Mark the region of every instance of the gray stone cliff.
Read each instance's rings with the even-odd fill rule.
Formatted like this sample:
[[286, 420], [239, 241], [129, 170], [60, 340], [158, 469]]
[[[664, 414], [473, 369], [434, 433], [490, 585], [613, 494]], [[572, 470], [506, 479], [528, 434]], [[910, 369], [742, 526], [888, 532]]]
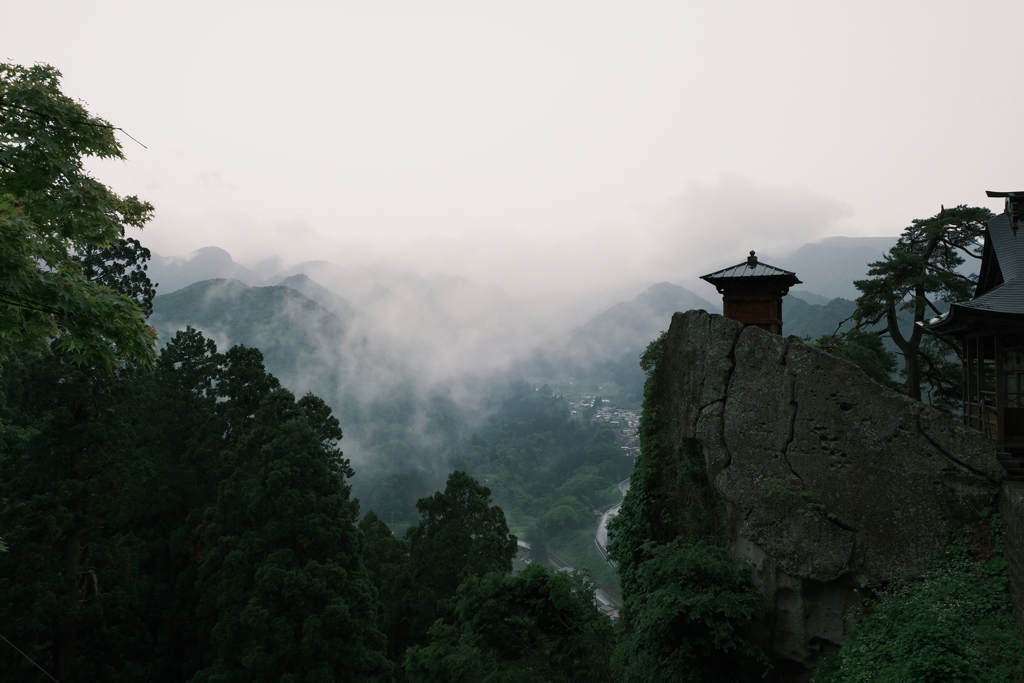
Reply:
[[1015, 615], [1022, 633], [1024, 635], [1024, 483], [1008, 481], [1003, 484], [1000, 496], [1000, 511], [1004, 525], [1003, 538]]
[[696, 439], [701, 446], [709, 481], [723, 500], [730, 553], [751, 563], [754, 583], [766, 599], [771, 645], [779, 660], [807, 670], [844, 639], [863, 600], [865, 588], [896, 578], [917, 576], [927, 569], [946, 544], [952, 531], [977, 521], [980, 510], [993, 505], [1003, 474], [991, 442], [949, 416], [878, 385], [851, 364], [814, 349], [794, 337], [784, 338], [700, 310], [674, 315], [658, 372], [672, 378], [671, 389], [657, 409], [671, 412], [680, 439]]

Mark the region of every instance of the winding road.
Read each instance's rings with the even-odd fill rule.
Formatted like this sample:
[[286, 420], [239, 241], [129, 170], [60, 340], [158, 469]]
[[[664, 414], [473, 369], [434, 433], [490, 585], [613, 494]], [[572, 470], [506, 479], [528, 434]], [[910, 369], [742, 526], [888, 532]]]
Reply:
[[[609, 558], [607, 550], [608, 540], [608, 534], [607, 525], [610, 519], [618, 514], [621, 507], [621, 502], [602, 514], [595, 537], [595, 544], [600, 554], [612, 568], [616, 568], [615, 563]], [[595, 597], [600, 611], [613, 619], [617, 619], [621, 604], [614, 598], [599, 588], [595, 592]], [[629, 489], [630, 483], [628, 478], [617, 485], [624, 496]]]
[[[615, 563], [608, 557], [607, 547], [609, 543], [607, 525], [610, 519], [618, 515], [621, 507], [621, 502], [609, 509], [602, 516], [595, 537], [595, 543], [600, 553], [611, 566], [615, 569]], [[624, 497], [630, 486], [629, 478], [618, 483], [618, 487]]]
[[[601, 517], [595, 537], [595, 544], [600, 554], [611, 567], [615, 569], [615, 564], [608, 556], [607, 548], [608, 542], [607, 522], [619, 513], [621, 502], [605, 512]], [[619, 601], [598, 586], [595, 590], [594, 598], [598, 608], [605, 615], [613, 619], [617, 619], [621, 605]], [[573, 567], [549, 549], [546, 553], [548, 562], [556, 571], [567, 572], [573, 571]], [[617, 484], [623, 495], [629, 490], [629, 480], [627, 479]], [[521, 550], [529, 552], [532, 548], [528, 543], [519, 540], [518, 545]]]

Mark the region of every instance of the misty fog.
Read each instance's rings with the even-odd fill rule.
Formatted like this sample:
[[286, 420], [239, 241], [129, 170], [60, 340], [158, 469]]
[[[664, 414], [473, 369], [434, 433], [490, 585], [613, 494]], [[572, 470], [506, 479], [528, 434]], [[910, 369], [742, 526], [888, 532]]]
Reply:
[[[244, 265], [224, 249], [211, 246], [180, 256], [153, 255], [148, 273], [158, 287], [152, 320], [164, 344], [179, 330], [195, 326], [225, 350], [236, 343], [261, 349], [268, 369], [298, 396], [313, 391], [331, 405], [345, 429], [345, 452], [356, 468], [355, 491], [368, 507], [404, 519], [413, 514], [412, 501], [439, 486], [453, 465], [456, 445], [483, 428], [522, 381], [577, 402], [598, 395], [620, 409], [638, 411], [644, 381], [638, 358], [650, 341], [668, 327], [672, 313], [696, 308], [721, 311], [719, 294], [700, 279], [692, 290], [672, 281], [610, 281], [587, 292], [553, 291], [543, 299], [443, 273], [430, 274], [393, 265], [343, 266], [324, 260], [288, 264], [282, 256]], [[805, 283], [795, 289], [793, 334], [814, 336], [831, 332], [855, 295], [851, 284], [896, 241], [892, 238], [830, 238], [762, 258], [801, 273]], [[786, 237], [778, 226], [809, 219], [793, 209], [792, 197], [763, 196], [766, 244], [781, 249]], [[711, 251], [730, 252], [722, 236], [707, 240], [707, 272], [732, 264]], [[807, 214], [841, 210], [821, 200], [808, 203]], [[703, 213], [715, 234], [714, 212]], [[847, 297], [825, 307], [834, 296]]]

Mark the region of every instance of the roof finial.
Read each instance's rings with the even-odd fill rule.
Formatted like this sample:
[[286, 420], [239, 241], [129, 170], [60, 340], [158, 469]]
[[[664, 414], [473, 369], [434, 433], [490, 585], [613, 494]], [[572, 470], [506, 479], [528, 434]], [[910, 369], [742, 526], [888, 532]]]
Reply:
[[752, 268], [756, 267], [758, 262], [756, 255], [754, 250], [751, 250], [747, 259], [747, 267]]
[[1024, 218], [1024, 192], [1019, 191], [1013, 192], [1002, 192], [986, 191], [987, 197], [998, 197], [1005, 198], [1005, 207], [1004, 211], [1009, 221], [1014, 236], [1016, 236], [1020, 223]]

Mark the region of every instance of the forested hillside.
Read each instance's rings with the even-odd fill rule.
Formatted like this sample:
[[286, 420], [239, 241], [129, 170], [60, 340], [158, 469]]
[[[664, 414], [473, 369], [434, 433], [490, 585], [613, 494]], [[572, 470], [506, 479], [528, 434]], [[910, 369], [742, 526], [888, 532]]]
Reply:
[[[355, 400], [354, 395], [363, 386], [362, 396], [370, 394], [369, 387], [389, 388], [409, 378], [408, 368], [382, 334], [368, 339], [356, 313], [343, 299], [316, 287], [315, 283], [296, 278], [295, 284], [319, 299], [314, 300], [291, 286], [250, 287], [236, 280], [205, 280], [154, 299], [151, 321], [162, 340], [168, 340], [179, 330], [192, 326], [225, 347], [238, 344], [260, 348], [269, 366], [292, 390], [302, 393], [313, 390], [338, 410]], [[348, 423], [354, 416], [344, 415]]]
[[[298, 400], [265, 370], [259, 350], [235, 346], [223, 354], [198, 332], [191, 330], [175, 335], [153, 368], [127, 367], [114, 375], [77, 367], [60, 357], [39, 359], [8, 353], [0, 383], [4, 443], [0, 522], [8, 552], [0, 553], [0, 619], [5, 637], [24, 651], [0, 650], [0, 670], [20, 680], [47, 680], [31, 663], [35, 661], [64, 680], [163, 681], [264, 680], [404, 680], [403, 658], [408, 647], [433, 646], [429, 626], [440, 616], [460, 623], [456, 589], [464, 582], [496, 571], [507, 575], [517, 548], [500, 509], [491, 505], [489, 491], [464, 473], [451, 474], [443, 491], [418, 502], [419, 521], [398, 538], [372, 512], [363, 516], [347, 482], [355, 473], [338, 446], [343, 433], [325, 402], [310, 394]], [[610, 640], [610, 624], [586, 601], [563, 605], [571, 584], [538, 568], [523, 578], [548, 606], [510, 596], [509, 610], [530, 610], [536, 620], [567, 612], [592, 623], [593, 634], [553, 634], [557, 639]], [[426, 675], [444, 665], [417, 660], [410, 670]]]
[[[453, 466], [486, 478], [519, 530], [542, 541], [570, 528], [577, 532], [593, 525], [592, 510], [617, 501], [616, 483], [629, 475], [631, 460], [624, 456], [617, 431], [570, 414], [569, 402], [546, 387], [535, 387], [499, 374], [461, 385], [428, 384], [405, 363], [386, 337], [360, 319], [360, 311], [349, 314], [348, 302], [305, 276], [295, 274], [278, 286], [250, 287], [233, 280], [207, 280], [155, 298], [152, 322], [166, 340], [177, 330], [192, 325], [220, 342], [265, 349], [264, 361], [285, 386], [299, 394], [311, 391], [325, 398], [345, 425], [350, 456], [361, 466], [353, 484], [366, 509], [373, 510], [390, 523], [408, 525], [416, 519], [415, 501], [441, 484]], [[537, 526], [550, 507], [573, 510], [563, 523]], [[456, 393], [471, 391], [476, 401], [455, 400]], [[576, 476], [573, 486], [562, 491], [562, 482]], [[292, 288], [299, 287], [317, 301]]]
[[[362, 515], [348, 483], [356, 472], [340, 448], [341, 426], [326, 401], [308, 392], [298, 399], [265, 369], [263, 353], [253, 346], [235, 345], [223, 350], [193, 327], [165, 333], [161, 349], [149, 321], [155, 291], [145, 272], [150, 253], [123, 231], [146, 224], [153, 208], [134, 197], [121, 198], [83, 171], [83, 157], [123, 158], [112, 127], [60, 92], [60, 73], [48, 66], [0, 65], [0, 233], [5, 251], [0, 322], [0, 679], [24, 681], [319, 681], [455, 680], [471, 661], [476, 679], [492, 675], [565, 680], [607, 680], [611, 623], [591, 604], [586, 581], [534, 567], [510, 578], [517, 543], [488, 489], [463, 472], [448, 474], [442, 490], [418, 500], [408, 532], [399, 538], [373, 513]], [[317, 353], [311, 334], [344, 336], [346, 321], [296, 291], [281, 286], [256, 292], [231, 282], [208, 284], [169, 299], [168, 313], [196, 315], [221, 334], [254, 335], [287, 370]], [[365, 402], [374, 416], [364, 438], [394, 445], [405, 429], [430, 433], [409, 404], [428, 405], [449, 445], [458, 441], [443, 400], [391, 385]], [[504, 625], [510, 616], [525, 627], [510, 653]], [[473, 605], [502, 595], [502, 607], [488, 617]], [[408, 462], [408, 448], [395, 454]]]
[[[464, 473], [443, 479], [450, 468], [464, 468], [492, 484], [519, 527], [540, 546], [571, 534], [591, 537], [594, 518], [590, 508], [616, 499], [615, 485], [632, 468], [610, 429], [571, 417], [567, 402], [546, 389], [518, 383], [492, 388], [482, 408], [491, 414], [477, 432], [469, 433], [467, 415], [441, 396], [412, 392], [368, 402], [361, 425], [366, 460], [373, 463], [362, 510], [350, 493], [355, 471], [337, 446], [343, 433], [327, 404], [310, 393], [298, 400], [264, 366], [264, 355], [255, 347], [235, 346], [222, 355], [214, 342], [192, 327], [173, 335], [153, 368], [129, 364], [114, 373], [77, 366], [61, 355], [36, 358], [9, 350], [0, 379], [5, 474], [0, 490], [0, 523], [9, 552], [0, 554], [0, 588], [9, 598], [3, 609], [4, 634], [26, 653], [3, 652], [0, 667], [27, 680], [42, 679], [32, 660], [70, 680], [275, 680], [286, 672], [314, 680], [400, 680], [446, 670], [429, 655], [448, 641], [428, 629], [439, 616], [450, 619], [454, 629], [491, 630], [456, 600], [456, 588], [491, 571], [508, 572], [516, 549], [501, 509], [491, 506], [489, 490]], [[165, 296], [164, 321], [183, 310], [213, 328], [250, 341], [269, 341], [284, 369], [301, 367], [285, 349], [316, 353], [305, 334], [345, 334], [340, 319], [288, 287], [252, 288], [233, 282], [209, 282]], [[514, 580], [493, 578], [468, 590], [509, 592], [505, 608], [542, 623], [557, 613], [590, 624], [584, 631], [551, 632], [549, 647], [588, 648], [599, 656], [597, 674], [607, 679], [610, 625], [591, 603], [571, 597], [584, 583], [536, 567]], [[477, 667], [527, 671], [537, 665], [533, 655], [520, 650], [519, 664], [481, 648]], [[382, 520], [395, 518], [406, 533], [396, 536]], [[415, 502], [440, 483], [445, 491]], [[408, 467], [419, 456], [432, 464]]]
[[[620, 495], [615, 485], [628, 475], [632, 461], [622, 450], [626, 442], [618, 430], [593, 420], [593, 410], [572, 412], [569, 398], [598, 394], [630, 410], [643, 379], [638, 353], [676, 309], [712, 305], [680, 287], [663, 283], [602, 313], [547, 350], [514, 368], [537, 383], [532, 385], [500, 375], [478, 379], [472, 384], [427, 384], [403, 363], [396, 346], [351, 303], [305, 275], [292, 275], [276, 286], [248, 287], [236, 281], [204, 281], [155, 299], [153, 320], [163, 338], [190, 324], [216, 339], [265, 349], [266, 364], [292, 391], [322, 394], [345, 424], [349, 454], [360, 467], [353, 484], [362, 504], [399, 530], [416, 520], [415, 501], [440, 485], [450, 468], [466, 469], [488, 484], [520, 535], [602, 575], [613, 591], [615, 580], [590, 547], [595, 510], [614, 504]], [[818, 336], [830, 332], [849, 315], [848, 302], [837, 299], [825, 307], [786, 297], [787, 333]], [[462, 397], [471, 390], [472, 403]]]
[[854, 325], [851, 320], [855, 307], [854, 301], [847, 299], [837, 298], [821, 303], [810, 302], [804, 299], [802, 292], [794, 292], [783, 298], [783, 334], [816, 340], [822, 336], [848, 330]]

